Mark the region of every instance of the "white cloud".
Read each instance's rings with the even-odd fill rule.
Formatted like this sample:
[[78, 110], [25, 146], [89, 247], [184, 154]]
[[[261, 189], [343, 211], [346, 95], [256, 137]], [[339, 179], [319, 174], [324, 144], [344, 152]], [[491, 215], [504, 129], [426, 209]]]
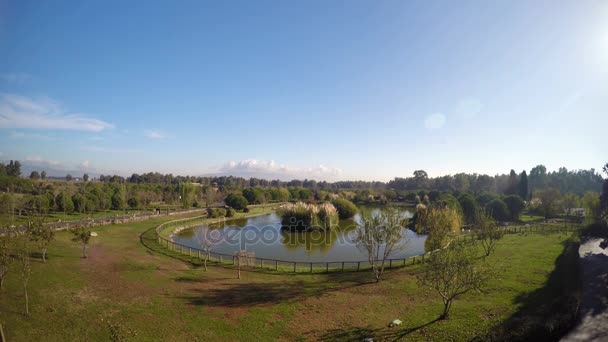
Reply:
[[32, 157], [26, 157], [24, 161], [28, 162], [33, 165], [40, 166], [53, 167], [55, 168], [64, 166], [60, 162], [52, 160], [48, 160], [44, 159], [39, 156], [34, 156]]
[[479, 99], [475, 98], [466, 98], [460, 100], [456, 106], [455, 112], [459, 116], [463, 118], [468, 119], [475, 117], [482, 111], [483, 107], [483, 103]]
[[445, 124], [447, 120], [445, 115], [438, 113], [428, 115], [424, 123], [426, 128], [429, 129], [438, 129], [442, 128]]
[[46, 135], [36, 134], [27, 133], [15, 131], [14, 131], [10, 133], [9, 138], [14, 139], [35, 139], [46, 140], [50, 139], [50, 137]]
[[4, 152], [0, 152], [0, 157], [3, 157], [4, 156]]
[[147, 130], [144, 132], [144, 136], [145, 136], [152, 139], [162, 139], [167, 138], [167, 135], [159, 131], [155, 130]]
[[86, 151], [93, 152], [118, 153], [133, 153], [142, 152], [142, 150], [136, 149], [119, 149], [109, 148], [94, 146], [84, 146], [79, 149]]
[[58, 103], [48, 98], [40, 98], [34, 99], [23, 96], [11, 94], [0, 94], [0, 128], [18, 128], [41, 129], [58, 129], [88, 131], [100, 131], [113, 127], [112, 125], [101, 120], [90, 118], [77, 113], [69, 113]]
[[27, 83], [33, 79], [33, 78], [30, 74], [22, 72], [14, 72], [12, 73], [4, 73], [0, 74], [0, 80], [10, 83], [19, 85]]
[[302, 179], [306, 178], [311, 179], [316, 179], [331, 180], [341, 175], [343, 171], [338, 168], [329, 167], [322, 165], [316, 167], [302, 168], [289, 167], [282, 164], [278, 164], [272, 160], [263, 160], [250, 159], [241, 161], [231, 161], [227, 163], [220, 169], [220, 173], [246, 177], [257, 177], [271, 179], [277, 179], [288, 180], [296, 178]]
[[83, 162], [79, 164], [79, 168], [83, 170], [86, 170], [90, 168], [91, 166], [90, 162], [87, 160], [83, 161]]

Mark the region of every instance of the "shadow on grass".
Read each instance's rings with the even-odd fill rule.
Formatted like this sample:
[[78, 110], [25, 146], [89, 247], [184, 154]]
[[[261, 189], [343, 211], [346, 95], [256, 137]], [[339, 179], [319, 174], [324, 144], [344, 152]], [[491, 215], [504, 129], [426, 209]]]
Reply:
[[[306, 281], [302, 280], [275, 282], [265, 282], [261, 283], [249, 282], [245, 279], [239, 284], [218, 284], [212, 289], [196, 289], [182, 298], [194, 305], [202, 305], [216, 307], [243, 307], [268, 304], [277, 304], [283, 302], [295, 302], [307, 297], [319, 297], [332, 292], [376, 283], [369, 274], [347, 274], [327, 274], [317, 281]], [[175, 281], [186, 282], [197, 282], [196, 279], [183, 280], [179, 278]]]
[[362, 341], [369, 338], [375, 341], [398, 341], [410, 334], [415, 332], [438, 321], [439, 319], [434, 320], [418, 326], [407, 328], [380, 328], [376, 329], [368, 328], [360, 328], [338, 329], [331, 330], [327, 332], [320, 337], [320, 340], [337, 342], [344, 341]]
[[578, 241], [570, 239], [563, 243], [564, 247], [562, 252], [555, 262], [555, 267], [543, 287], [532, 292], [520, 295], [513, 301], [521, 308], [508, 318], [495, 326], [486, 335], [475, 337], [475, 341], [557, 341], [570, 330], [576, 322], [581, 296], [581, 286], [580, 267], [578, 250], [580, 245]]

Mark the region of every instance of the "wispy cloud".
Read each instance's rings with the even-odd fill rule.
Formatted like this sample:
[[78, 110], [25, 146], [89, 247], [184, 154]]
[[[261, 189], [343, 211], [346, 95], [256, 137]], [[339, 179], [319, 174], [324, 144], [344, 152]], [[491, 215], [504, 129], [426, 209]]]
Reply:
[[82, 170], [87, 170], [91, 168], [91, 163], [87, 160], [83, 161], [83, 162], [79, 164], [79, 168]]
[[102, 137], [97, 136], [93, 136], [88, 138], [90, 139], [88, 140], [97, 141], [101, 141], [105, 139]]
[[82, 146], [84, 147], [79, 148], [84, 151], [94, 152], [115, 153], [135, 153], [142, 152], [142, 150], [136, 149], [122, 149], [110, 148], [94, 146]]
[[30, 156], [32, 157], [27, 157], [26, 156], [25, 161], [31, 164], [36, 166], [49, 167], [58, 168], [63, 167], [62, 163], [53, 160], [49, 160], [42, 158], [39, 156]]
[[88, 131], [101, 131], [114, 126], [101, 120], [90, 118], [78, 113], [71, 113], [66, 111], [59, 103], [48, 98], [39, 98], [35, 99], [23, 96], [11, 94], [0, 94], [0, 128], [18, 128], [41, 129], [58, 129]]
[[30, 82], [33, 78], [30, 74], [22, 72], [14, 72], [10, 73], [4, 73], [0, 74], [0, 80], [9, 83], [20, 85]]
[[155, 130], [147, 130], [145, 131], [144, 132], [144, 136], [145, 136], [152, 139], [164, 139], [168, 137], [165, 133]]
[[17, 131], [14, 131], [10, 133], [9, 138], [14, 139], [29, 139], [48, 140], [52, 138], [48, 136], [40, 134], [30, 133], [21, 132]]
[[263, 160], [249, 159], [241, 161], [230, 161], [220, 168], [220, 173], [246, 177], [257, 177], [271, 179], [281, 179], [285, 180], [297, 178], [302, 179], [306, 178], [313, 179], [332, 180], [339, 176], [344, 172], [340, 168], [328, 167], [324, 165], [319, 165], [315, 167], [302, 168], [292, 167], [282, 164], [278, 164], [272, 160]]
[[432, 130], [439, 129], [443, 127], [446, 123], [447, 120], [445, 115], [444, 115], [440, 113], [435, 113], [426, 117], [424, 124], [427, 129]]

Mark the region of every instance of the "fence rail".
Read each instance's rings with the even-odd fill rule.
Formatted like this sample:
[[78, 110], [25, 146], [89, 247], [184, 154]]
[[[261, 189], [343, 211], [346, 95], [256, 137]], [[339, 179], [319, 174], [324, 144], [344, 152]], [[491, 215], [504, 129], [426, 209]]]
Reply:
[[[369, 261], [338, 261], [310, 262], [254, 257], [248, 257], [246, 262], [241, 261], [241, 266], [246, 266], [254, 270], [260, 270], [295, 273], [309, 273], [354, 272], [366, 270], [371, 267]], [[169, 228], [185, 229], [200, 224], [202, 219], [208, 218], [205, 214], [197, 217], [170, 221], [159, 225], [155, 230], [158, 244], [170, 251], [201, 261], [205, 259], [220, 266], [233, 267], [237, 266], [238, 262], [236, 255], [212, 252], [208, 253], [201, 249], [177, 243], [170, 239], [163, 236], [161, 232]], [[566, 227], [541, 225], [539, 226], [523, 226], [503, 227], [499, 228], [504, 234], [574, 232], [579, 230], [583, 225]], [[423, 262], [430, 253], [429, 252], [402, 258], [387, 259], [384, 265], [386, 269], [398, 268]], [[472, 242], [476, 240], [476, 235], [473, 231], [457, 236], [457, 240], [465, 242]]]

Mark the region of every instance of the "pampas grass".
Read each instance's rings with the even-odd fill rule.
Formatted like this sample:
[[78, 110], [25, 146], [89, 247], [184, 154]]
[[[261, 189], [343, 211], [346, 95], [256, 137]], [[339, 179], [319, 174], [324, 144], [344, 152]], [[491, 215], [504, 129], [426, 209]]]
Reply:
[[292, 231], [302, 231], [319, 229], [322, 230], [327, 230], [338, 224], [339, 217], [336, 209], [331, 203], [313, 204], [307, 204], [303, 202], [298, 202], [296, 203], [289, 203], [282, 206], [278, 212], [282, 219], [282, 224], [283, 228]]

